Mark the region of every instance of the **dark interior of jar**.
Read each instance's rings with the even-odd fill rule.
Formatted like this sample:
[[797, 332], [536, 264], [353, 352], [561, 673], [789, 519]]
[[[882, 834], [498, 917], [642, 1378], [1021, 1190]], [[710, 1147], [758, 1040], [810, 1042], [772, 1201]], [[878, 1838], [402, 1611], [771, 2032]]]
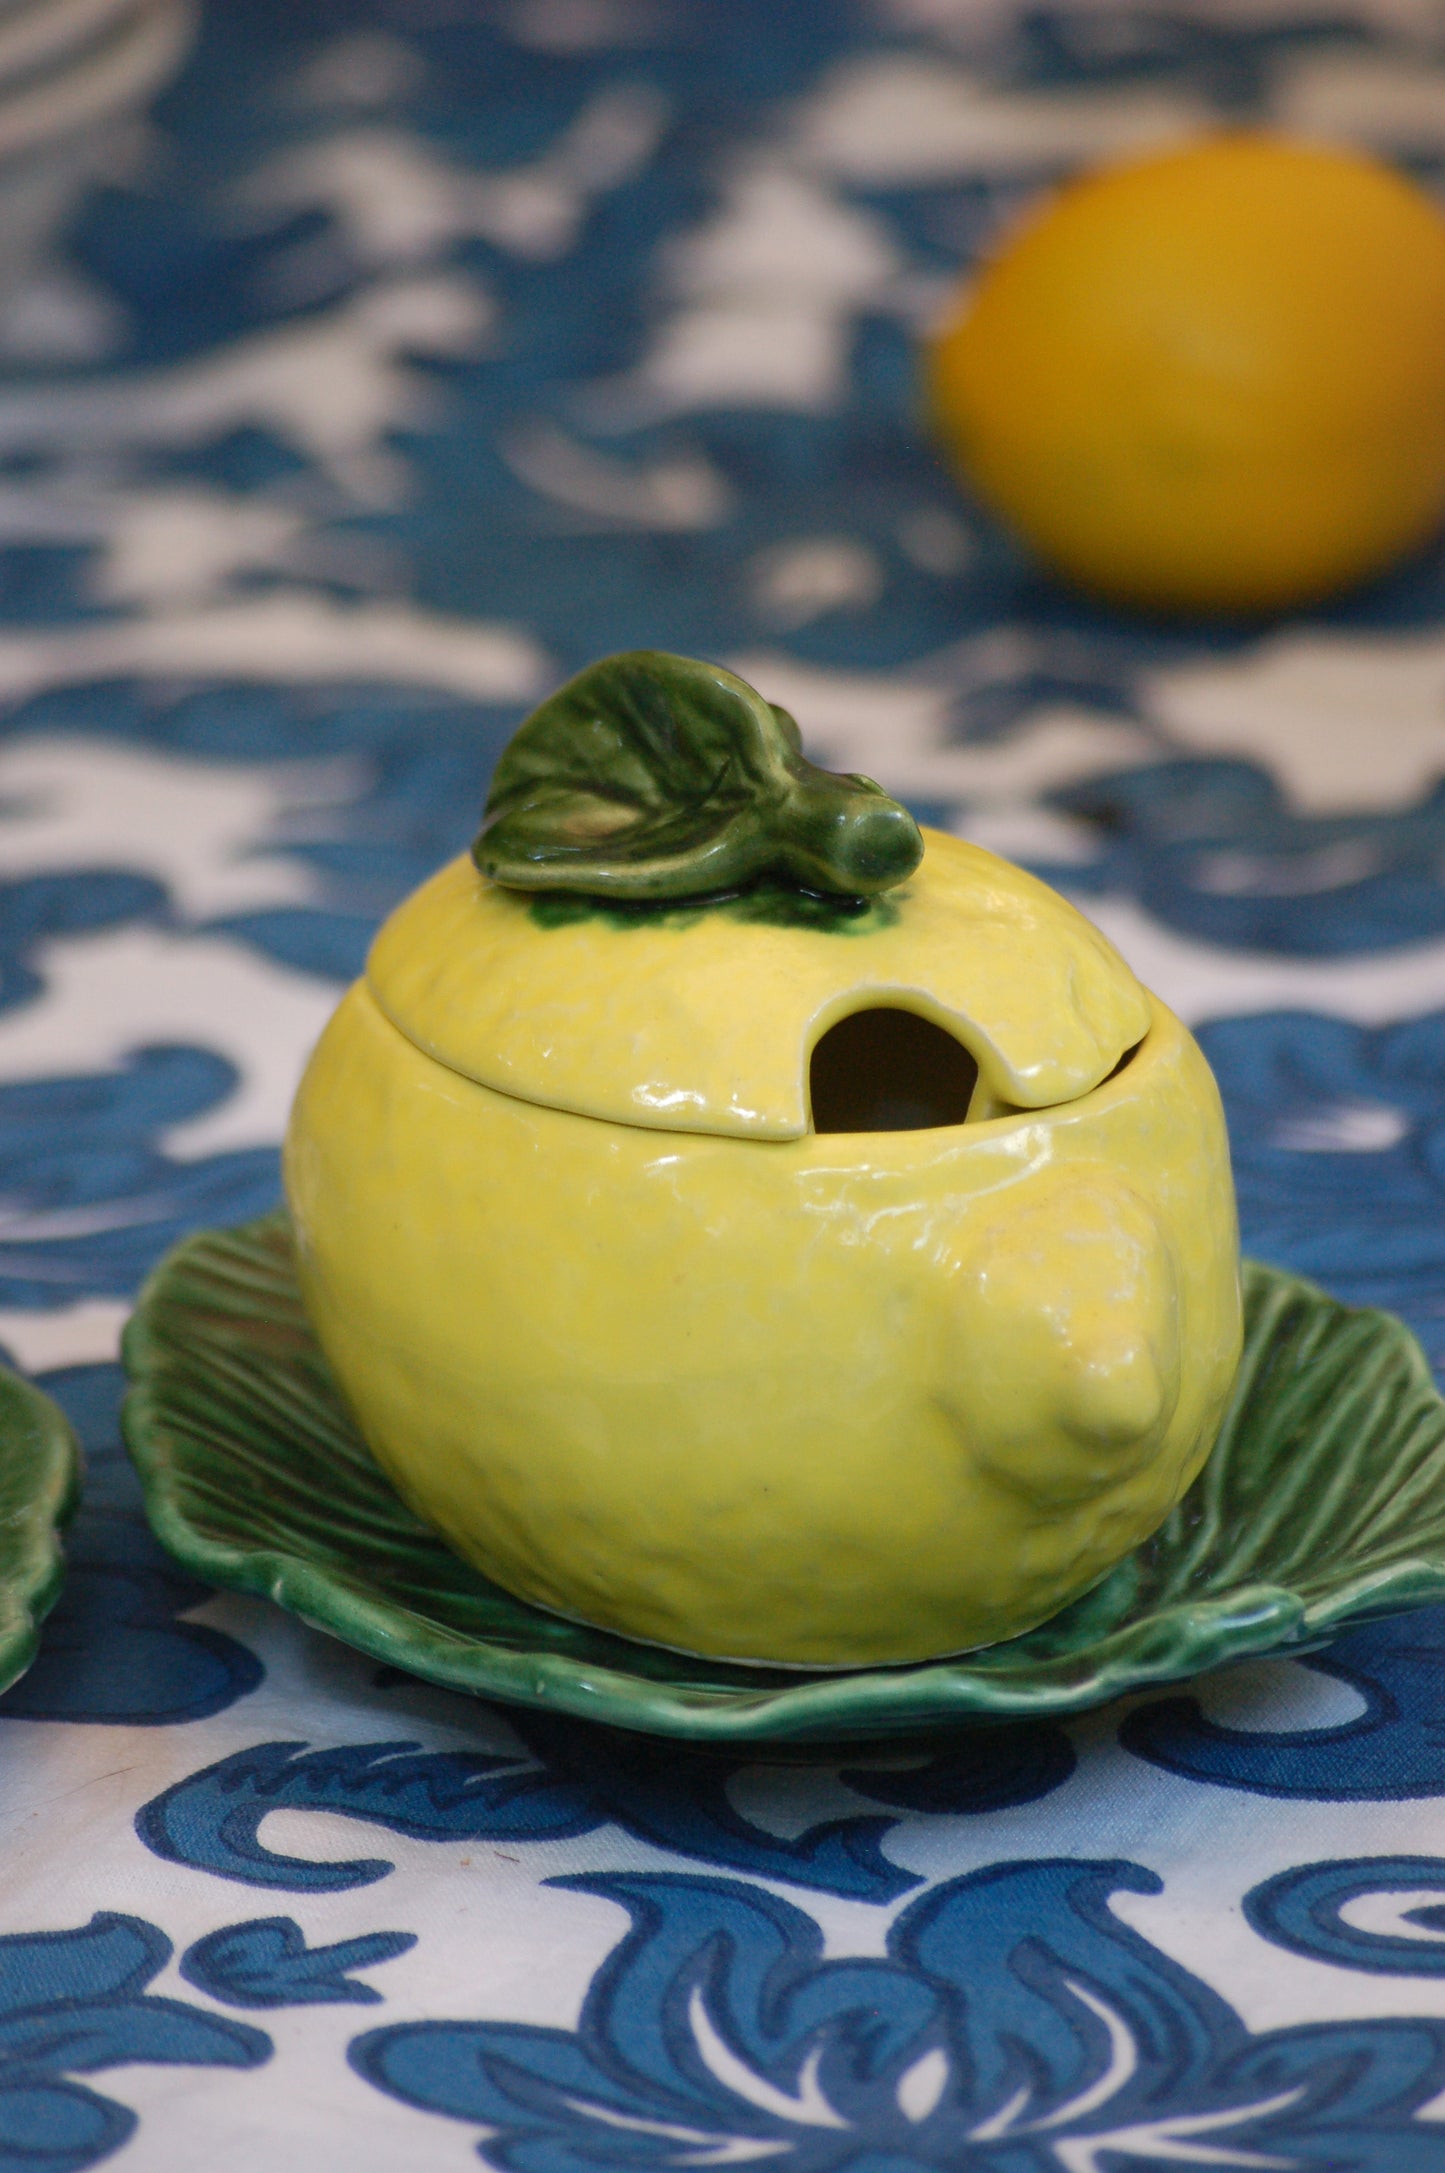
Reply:
[[884, 1132], [958, 1125], [965, 1120], [978, 1078], [978, 1068], [971, 1054], [946, 1029], [899, 1008], [872, 1008], [850, 1014], [821, 1036], [813, 1051], [810, 1076], [813, 1129], [818, 1133]]
[[[942, 1027], [898, 1007], [875, 1007], [850, 1014], [821, 1037], [812, 1054], [809, 1089], [815, 1133], [883, 1132], [951, 1126], [965, 1122], [978, 1084], [978, 1066], [969, 1051]], [[1126, 1049], [1100, 1086], [1117, 1077], [1131, 1063], [1142, 1043]], [[995, 1104], [980, 1113], [995, 1116], [1013, 1113], [1010, 1105]]]

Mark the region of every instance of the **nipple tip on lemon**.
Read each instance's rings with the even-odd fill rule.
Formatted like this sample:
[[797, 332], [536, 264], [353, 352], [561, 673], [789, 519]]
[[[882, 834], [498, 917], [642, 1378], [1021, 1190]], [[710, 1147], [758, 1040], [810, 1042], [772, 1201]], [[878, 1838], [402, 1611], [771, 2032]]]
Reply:
[[1425, 193], [1378, 161], [1350, 150], [1253, 134], [1231, 133], [1089, 175], [1064, 188], [1007, 241], [927, 343], [926, 394], [934, 427], [974, 488], [1058, 573], [1109, 600], [1160, 611], [1249, 614], [1313, 602], [1369, 577], [1427, 538], [1445, 512], [1445, 215]]

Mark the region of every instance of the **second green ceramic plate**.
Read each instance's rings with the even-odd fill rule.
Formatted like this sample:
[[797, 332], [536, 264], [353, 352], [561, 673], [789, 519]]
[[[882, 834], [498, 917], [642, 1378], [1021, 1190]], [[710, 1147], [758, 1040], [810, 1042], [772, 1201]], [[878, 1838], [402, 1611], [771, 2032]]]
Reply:
[[9, 1368], [0, 1365], [0, 1691], [7, 1690], [30, 1665], [38, 1644], [40, 1623], [59, 1595], [64, 1572], [59, 1534], [75, 1508], [79, 1496], [80, 1458], [75, 1439], [62, 1413], [50, 1399]]
[[984, 1719], [1065, 1714], [1246, 1656], [1315, 1647], [1349, 1622], [1445, 1598], [1445, 1410], [1414, 1338], [1390, 1315], [1347, 1309], [1298, 1278], [1246, 1264], [1246, 1347], [1232, 1405], [1204, 1473], [1158, 1533], [1082, 1600], [1029, 1634], [959, 1660], [814, 1677], [689, 1659], [567, 1623], [515, 1599], [460, 1562], [400, 1501], [354, 1429], [311, 1334], [296, 1286], [288, 1222], [277, 1214], [234, 1230], [199, 1233], [176, 1250], [149, 1281], [127, 1335], [126, 1436], [159, 1538], [199, 1578], [270, 1598], [373, 1657], [448, 1687], [702, 1742], [836, 1741]]

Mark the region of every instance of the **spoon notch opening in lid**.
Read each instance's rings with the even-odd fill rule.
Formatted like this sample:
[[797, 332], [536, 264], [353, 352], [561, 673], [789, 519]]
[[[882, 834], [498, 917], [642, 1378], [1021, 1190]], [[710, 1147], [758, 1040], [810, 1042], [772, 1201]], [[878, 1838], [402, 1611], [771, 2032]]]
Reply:
[[722, 666], [645, 649], [605, 658], [585, 669], [540, 705], [521, 725], [499, 761], [472, 856], [483, 875], [504, 887], [666, 903], [736, 891], [768, 876], [816, 893], [868, 898], [905, 881], [922, 859], [923, 839], [911, 815], [868, 778], [825, 772], [805, 759], [795, 720]]
[[979, 1064], [959, 1040], [934, 1022], [898, 1006], [872, 1006], [851, 1012], [824, 1033], [815, 1046], [810, 1060], [810, 1097], [812, 1128], [817, 1134], [849, 1134], [941, 1128], [964, 1123], [969, 1118], [979, 1084]]

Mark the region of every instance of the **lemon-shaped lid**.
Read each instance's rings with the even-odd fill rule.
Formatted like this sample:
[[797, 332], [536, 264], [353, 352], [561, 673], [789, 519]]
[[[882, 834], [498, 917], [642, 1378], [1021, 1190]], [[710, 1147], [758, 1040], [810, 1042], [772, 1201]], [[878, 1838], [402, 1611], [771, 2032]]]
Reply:
[[[391, 915], [373, 945], [367, 976], [380, 1007], [413, 1043], [453, 1070], [512, 1096], [630, 1125], [768, 1139], [796, 1138], [811, 1129], [810, 1064], [821, 1037], [855, 1013], [908, 1012], [951, 1035], [978, 1067], [970, 1115], [1069, 1102], [1099, 1083], [1149, 1028], [1149, 998], [1094, 926], [1043, 883], [978, 847], [917, 827], [868, 780], [833, 778], [802, 761], [795, 726], [723, 669], [645, 653], [596, 665], [534, 714], [502, 759], [475, 854], [447, 865]], [[659, 760], [673, 765], [658, 791]]]

